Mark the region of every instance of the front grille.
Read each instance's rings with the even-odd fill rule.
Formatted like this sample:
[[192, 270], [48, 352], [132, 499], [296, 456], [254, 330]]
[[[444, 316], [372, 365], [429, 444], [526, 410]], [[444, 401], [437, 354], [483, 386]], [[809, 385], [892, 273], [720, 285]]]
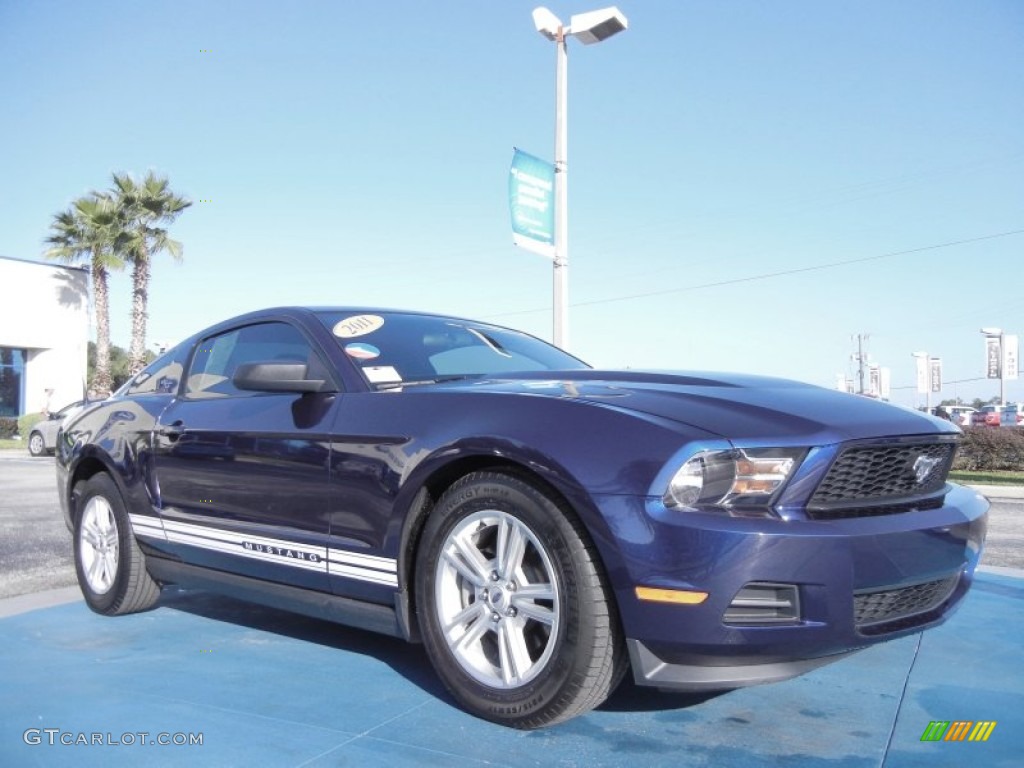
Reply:
[[810, 509], [855, 505], [876, 500], [918, 497], [936, 493], [943, 489], [956, 446], [953, 442], [851, 446], [842, 451], [811, 498], [809, 504]]
[[[914, 622], [900, 621], [916, 616], [921, 624], [932, 619], [929, 613], [946, 601], [955, 588], [960, 578], [959, 573], [946, 578], [910, 586], [893, 589], [856, 593], [854, 597], [854, 625], [864, 634], [873, 634], [913, 626]], [[899, 622], [896, 626], [879, 626], [891, 622]]]

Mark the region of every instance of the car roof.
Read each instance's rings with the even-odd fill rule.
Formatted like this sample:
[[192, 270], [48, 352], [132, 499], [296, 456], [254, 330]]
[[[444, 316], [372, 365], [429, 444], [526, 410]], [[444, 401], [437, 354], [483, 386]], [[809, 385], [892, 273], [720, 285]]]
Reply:
[[469, 318], [461, 318], [449, 314], [389, 307], [373, 306], [331, 305], [285, 305], [257, 310], [241, 315], [236, 318], [269, 314], [287, 314], [291, 313], [314, 314], [326, 312], [337, 312], [361, 314], [376, 313], [415, 315], [431, 317], [440, 317], [456, 319], [462, 319], [472, 322], [478, 322]]
[[219, 332], [223, 329], [241, 324], [261, 321], [278, 317], [311, 318], [320, 313], [330, 312], [360, 314], [398, 314], [447, 319], [484, 325], [496, 328], [502, 328], [518, 333], [524, 332], [494, 323], [454, 315], [414, 310], [379, 307], [353, 306], [311, 306], [291, 305], [265, 308], [234, 316], [203, 328], [183, 339], [180, 343], [192, 343], [200, 338]]

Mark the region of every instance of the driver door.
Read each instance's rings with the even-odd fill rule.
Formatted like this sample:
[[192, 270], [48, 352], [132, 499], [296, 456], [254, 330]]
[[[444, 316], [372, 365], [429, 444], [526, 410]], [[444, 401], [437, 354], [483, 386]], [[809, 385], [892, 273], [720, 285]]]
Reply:
[[170, 548], [187, 563], [289, 585], [328, 591], [327, 562], [330, 445], [327, 432], [342, 397], [335, 382], [331, 392], [255, 392], [237, 388], [231, 380], [240, 365], [257, 362], [282, 361], [307, 363], [314, 377], [334, 382], [316, 344], [297, 326], [283, 320], [240, 326], [205, 339], [196, 346], [180, 396], [162, 413], [154, 435], [154, 465], [164, 526]]

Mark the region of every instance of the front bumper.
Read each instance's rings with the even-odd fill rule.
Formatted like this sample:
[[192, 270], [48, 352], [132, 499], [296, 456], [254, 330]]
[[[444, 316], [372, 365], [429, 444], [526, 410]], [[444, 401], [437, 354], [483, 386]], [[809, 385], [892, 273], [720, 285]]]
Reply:
[[[659, 499], [618, 496], [603, 496], [597, 501], [615, 539], [615, 552], [607, 558], [637, 684], [691, 690], [715, 690], [786, 679], [842, 657], [851, 651], [938, 625], [950, 615], [968, 591], [982, 551], [989, 502], [969, 489], [951, 485], [940, 508], [871, 517], [822, 521], [735, 518], [724, 514], [682, 512], [666, 509]], [[798, 598], [793, 618], [764, 620], [725, 618], [741, 589], [752, 584], [787, 585]], [[709, 593], [705, 601], [694, 605], [649, 602], [636, 597], [636, 586]]]

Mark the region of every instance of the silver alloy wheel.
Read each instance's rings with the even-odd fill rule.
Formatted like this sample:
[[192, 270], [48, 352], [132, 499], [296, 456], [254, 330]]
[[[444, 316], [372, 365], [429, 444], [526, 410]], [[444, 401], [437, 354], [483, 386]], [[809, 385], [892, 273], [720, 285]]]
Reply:
[[33, 432], [29, 439], [29, 446], [28, 444], [29, 451], [32, 455], [37, 456], [42, 455], [45, 451], [45, 444], [42, 435], [37, 432]]
[[439, 623], [449, 650], [465, 672], [484, 685], [500, 689], [518, 688], [536, 677], [545, 667], [555, 650], [560, 621], [560, 605], [558, 585], [550, 555], [534, 533], [517, 517], [498, 510], [483, 510], [470, 515], [458, 523], [444, 541], [435, 570], [434, 589]]
[[89, 499], [83, 512], [80, 528], [80, 554], [83, 573], [90, 589], [98, 595], [106, 594], [112, 587], [117, 575], [119, 552], [118, 530], [113, 510], [106, 498], [98, 495]]

